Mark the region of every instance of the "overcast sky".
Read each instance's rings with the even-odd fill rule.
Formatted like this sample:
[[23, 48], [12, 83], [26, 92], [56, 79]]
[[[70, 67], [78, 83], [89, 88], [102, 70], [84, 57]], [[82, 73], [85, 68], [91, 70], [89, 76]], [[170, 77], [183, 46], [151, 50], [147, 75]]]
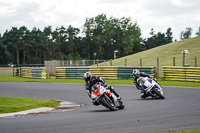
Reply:
[[166, 32], [169, 27], [173, 28], [172, 29], [174, 39], [180, 40], [180, 35], [181, 31], [185, 31], [187, 27], [193, 28], [192, 37], [196, 36], [195, 34], [200, 26], [200, 0], [0, 0], [0, 33], [3, 34], [7, 30], [9, 30], [13, 27], [17, 27], [26, 26], [30, 31], [34, 27], [38, 28], [41, 30], [50, 25], [54, 31], [56, 27], [64, 26], [66, 29], [70, 25], [77, 28], [81, 28], [84, 23], [86, 18], [96, 17], [98, 15], [102, 14], [106, 14], [108, 18], [112, 17], [116, 18], [129, 17], [131, 18], [133, 22], [137, 22], [141, 29], [142, 37], [146, 38], [151, 36], [149, 34], [152, 27], [155, 32]]

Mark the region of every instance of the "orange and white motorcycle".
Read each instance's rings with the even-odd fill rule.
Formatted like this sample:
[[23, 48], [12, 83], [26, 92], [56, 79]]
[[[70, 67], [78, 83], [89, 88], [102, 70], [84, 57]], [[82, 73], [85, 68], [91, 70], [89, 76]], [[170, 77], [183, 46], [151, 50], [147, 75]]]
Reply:
[[107, 89], [99, 83], [96, 83], [91, 89], [91, 98], [100, 105], [102, 105], [111, 110], [112, 111], [114, 111], [118, 109], [123, 109], [125, 107], [124, 104], [120, 98], [120, 100], [118, 99], [117, 98], [114, 94], [114, 93], [111, 92], [110, 89]]

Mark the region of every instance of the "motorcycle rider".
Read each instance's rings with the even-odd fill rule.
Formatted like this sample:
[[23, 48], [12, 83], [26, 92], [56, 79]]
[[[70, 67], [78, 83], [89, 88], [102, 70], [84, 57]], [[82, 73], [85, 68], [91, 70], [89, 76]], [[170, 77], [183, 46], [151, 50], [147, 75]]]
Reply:
[[137, 69], [134, 69], [133, 72], [134, 78], [133, 82], [138, 90], [141, 90], [141, 98], [145, 98], [148, 97], [148, 96], [143, 88], [143, 87], [138, 84], [137, 79], [140, 77], [147, 77], [151, 79], [154, 78], [152, 76], [143, 72], [141, 72]]
[[[110, 89], [111, 92], [115, 94], [118, 100], [122, 99], [121, 98], [117, 92], [116, 94], [116, 92], [113, 87], [114, 86], [107, 85], [106, 80], [101, 78], [98, 76], [91, 76], [93, 75], [89, 72], [86, 72], [84, 75], [84, 79], [86, 83], [85, 86], [89, 97], [91, 98], [91, 90], [92, 86], [96, 84], [98, 82], [100, 82], [106, 89]], [[92, 101], [94, 105], [100, 105], [94, 100]]]

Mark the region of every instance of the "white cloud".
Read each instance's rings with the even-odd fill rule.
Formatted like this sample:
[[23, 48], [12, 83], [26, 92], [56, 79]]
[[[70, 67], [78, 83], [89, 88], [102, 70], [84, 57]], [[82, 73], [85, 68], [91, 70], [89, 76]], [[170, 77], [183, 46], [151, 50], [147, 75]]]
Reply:
[[177, 6], [184, 7], [190, 7], [194, 5], [194, 1], [188, 0], [171, 0], [171, 3]]
[[31, 29], [34, 27], [40, 28], [41, 30], [45, 27], [50, 25], [54, 28], [64, 25], [66, 28], [70, 25], [79, 28], [84, 24], [86, 18], [95, 17], [100, 14], [106, 14], [108, 18], [111, 17], [119, 18], [126, 17], [131, 17], [134, 23], [136, 20], [138, 24], [141, 29], [143, 38], [150, 37], [149, 32], [152, 27], [156, 32], [161, 32], [165, 31], [171, 26], [174, 38], [179, 39], [179, 35], [181, 31], [185, 30], [185, 28], [190, 27], [195, 31], [200, 27], [200, 1], [196, 0], [155, 0], [151, 1], [147, 0], [86, 0], [0, 0], [0, 33], [4, 33], [6, 29], [10, 30], [14, 26], [18, 27], [24, 25]]

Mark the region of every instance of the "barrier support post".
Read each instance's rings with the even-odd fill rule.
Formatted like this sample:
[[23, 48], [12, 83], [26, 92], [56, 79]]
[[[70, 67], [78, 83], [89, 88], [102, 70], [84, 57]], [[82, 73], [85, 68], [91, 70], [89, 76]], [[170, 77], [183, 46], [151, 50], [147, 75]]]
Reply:
[[97, 67], [99, 64], [99, 60], [97, 58]]
[[195, 55], [195, 67], [197, 67], [197, 57]]
[[157, 74], [156, 78], [159, 78], [159, 58], [157, 56]]
[[85, 60], [82, 60], [82, 66], [85, 67]]
[[173, 57], [173, 66], [175, 66], [175, 57]]
[[78, 60], [76, 60], [76, 67], [78, 67]]
[[185, 65], [185, 52], [183, 52], [183, 68]]

